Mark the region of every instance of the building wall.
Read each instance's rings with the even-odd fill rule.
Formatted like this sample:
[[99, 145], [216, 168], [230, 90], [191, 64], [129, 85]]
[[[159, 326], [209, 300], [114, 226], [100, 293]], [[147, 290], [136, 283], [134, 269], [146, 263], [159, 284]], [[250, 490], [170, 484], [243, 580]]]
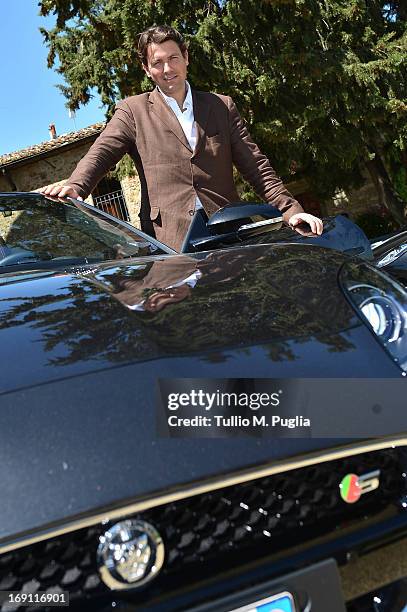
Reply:
[[304, 180], [295, 181], [285, 184], [289, 190], [299, 201], [303, 206], [305, 211], [323, 217], [336, 215], [345, 212], [353, 219], [364, 213], [369, 213], [376, 214], [380, 212], [379, 196], [370, 176], [366, 174], [364, 183], [362, 187], [358, 189], [338, 190], [334, 197], [325, 201], [319, 201], [312, 193], [309, 189], [308, 183]]
[[[57, 149], [55, 155], [40, 159], [36, 158], [13, 168], [6, 169], [9, 179], [4, 174], [0, 174], [0, 192], [21, 191], [34, 191], [44, 186], [63, 184], [73, 171], [79, 161], [89, 150], [90, 145], [87, 143], [64, 151], [62, 147]], [[140, 192], [140, 183], [138, 177], [127, 177], [121, 180], [121, 185], [129, 213], [131, 223], [139, 228]], [[91, 194], [85, 201], [93, 205], [93, 199]]]
[[124, 177], [120, 182], [130, 218], [130, 221], [135, 227], [140, 228], [140, 222], [139, 215], [141, 203], [141, 191], [139, 177]]
[[364, 185], [358, 189], [341, 190], [336, 193], [334, 197], [326, 202], [324, 208], [324, 213], [328, 216], [345, 212], [354, 220], [359, 216], [365, 213], [377, 214], [381, 212], [378, 193], [374, 185], [369, 176], [366, 176]]
[[31, 163], [28, 159], [24, 164], [9, 168], [5, 167], [7, 173], [15, 186], [14, 190], [4, 174], [0, 174], [0, 191], [4, 191], [8, 192], [13, 190], [22, 191], [32, 191], [44, 186], [51, 184], [57, 184], [65, 181], [71, 174], [79, 160], [85, 155], [89, 148], [89, 142], [64, 151], [63, 147], [56, 149], [55, 155], [40, 159], [34, 157]]

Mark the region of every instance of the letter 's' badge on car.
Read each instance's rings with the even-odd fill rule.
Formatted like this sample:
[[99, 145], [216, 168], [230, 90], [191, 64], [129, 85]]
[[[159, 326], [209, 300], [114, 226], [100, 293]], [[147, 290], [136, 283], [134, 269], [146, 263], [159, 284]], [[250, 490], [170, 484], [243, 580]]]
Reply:
[[110, 527], [99, 539], [97, 555], [99, 570], [103, 582], [111, 589], [127, 589], [136, 587], [146, 583], [152, 579], [159, 573], [164, 561], [164, 545], [161, 537], [155, 528], [147, 522], [139, 520], [124, 520]]
[[358, 501], [363, 494], [370, 492], [378, 488], [380, 483], [379, 476], [380, 478], [380, 470], [376, 470], [360, 476], [353, 474], [347, 474], [342, 480], [339, 485], [341, 498], [347, 503], [354, 503]]

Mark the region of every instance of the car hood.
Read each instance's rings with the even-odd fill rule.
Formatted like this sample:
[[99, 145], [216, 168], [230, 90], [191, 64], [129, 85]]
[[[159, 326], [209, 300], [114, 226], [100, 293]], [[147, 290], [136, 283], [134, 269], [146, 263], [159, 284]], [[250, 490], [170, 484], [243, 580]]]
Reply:
[[157, 378], [183, 378], [274, 377], [397, 376], [401, 375], [364, 325], [358, 320], [337, 286], [337, 273], [346, 256], [314, 246], [280, 246], [238, 248], [194, 257], [175, 256], [116, 263], [68, 273], [30, 273], [2, 279], [0, 294], [2, 380], [0, 446], [2, 457], [0, 475], [3, 496], [0, 530], [2, 540], [92, 513], [97, 509], [116, 508], [129, 501], [153, 496], [158, 491], [171, 491], [189, 482], [212, 478], [252, 466], [338, 444], [338, 440], [296, 439], [179, 440], [158, 438], [156, 431]]
[[340, 333], [359, 326], [360, 322], [342, 294], [337, 282], [338, 270], [347, 257], [319, 247], [271, 245], [235, 248], [197, 256], [168, 256], [99, 265], [92, 269], [79, 269], [68, 273], [42, 272], [1, 277], [0, 289], [1, 337], [0, 354], [3, 371], [1, 390], [6, 391], [127, 363], [142, 362], [171, 357], [202, 356], [221, 361], [223, 351], [270, 346], [275, 361], [291, 361], [289, 343], [318, 342], [337, 352], [346, 351], [349, 347]]

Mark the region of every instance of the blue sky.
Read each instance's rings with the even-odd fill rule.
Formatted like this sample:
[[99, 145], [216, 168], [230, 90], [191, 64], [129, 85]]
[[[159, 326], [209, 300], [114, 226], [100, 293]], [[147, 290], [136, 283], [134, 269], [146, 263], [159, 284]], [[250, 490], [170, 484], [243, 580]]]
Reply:
[[63, 94], [54, 86], [58, 83], [63, 83], [62, 77], [53, 70], [48, 69], [46, 64], [47, 50], [39, 30], [40, 26], [51, 27], [55, 21], [53, 17], [45, 19], [38, 15], [37, 0], [14, 0], [4, 5], [0, 25], [0, 82], [1, 86], [0, 107], [0, 155], [21, 149], [49, 139], [48, 125], [54, 122], [58, 135], [79, 129], [105, 119], [98, 95], [76, 113], [75, 122], [68, 115]]

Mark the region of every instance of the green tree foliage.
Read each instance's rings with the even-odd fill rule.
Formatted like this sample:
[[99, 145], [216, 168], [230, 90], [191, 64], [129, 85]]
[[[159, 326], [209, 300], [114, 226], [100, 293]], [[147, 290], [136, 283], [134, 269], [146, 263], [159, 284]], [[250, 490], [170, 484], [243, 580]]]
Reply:
[[55, 66], [65, 79], [66, 85], [61, 86], [69, 108], [75, 109], [89, 100], [92, 88], [97, 88], [110, 113], [117, 99], [149, 90], [151, 85], [141, 69], [135, 51], [137, 34], [153, 23], [169, 23], [181, 30], [189, 42], [191, 61], [189, 75], [194, 87], [233, 95], [255, 139], [272, 160], [279, 173], [286, 177], [295, 171], [296, 177], [305, 176], [320, 197], [331, 196], [336, 189], [359, 184], [364, 168], [369, 171], [378, 190], [380, 202], [387, 208], [398, 223], [405, 223], [403, 199], [396, 189], [403, 181], [406, 158], [407, 126], [407, 49], [406, 0], [185, 0], [177, 2], [170, 0], [42, 0], [39, 4], [42, 15], [56, 14], [56, 28], [42, 31], [49, 48], [48, 66]]

